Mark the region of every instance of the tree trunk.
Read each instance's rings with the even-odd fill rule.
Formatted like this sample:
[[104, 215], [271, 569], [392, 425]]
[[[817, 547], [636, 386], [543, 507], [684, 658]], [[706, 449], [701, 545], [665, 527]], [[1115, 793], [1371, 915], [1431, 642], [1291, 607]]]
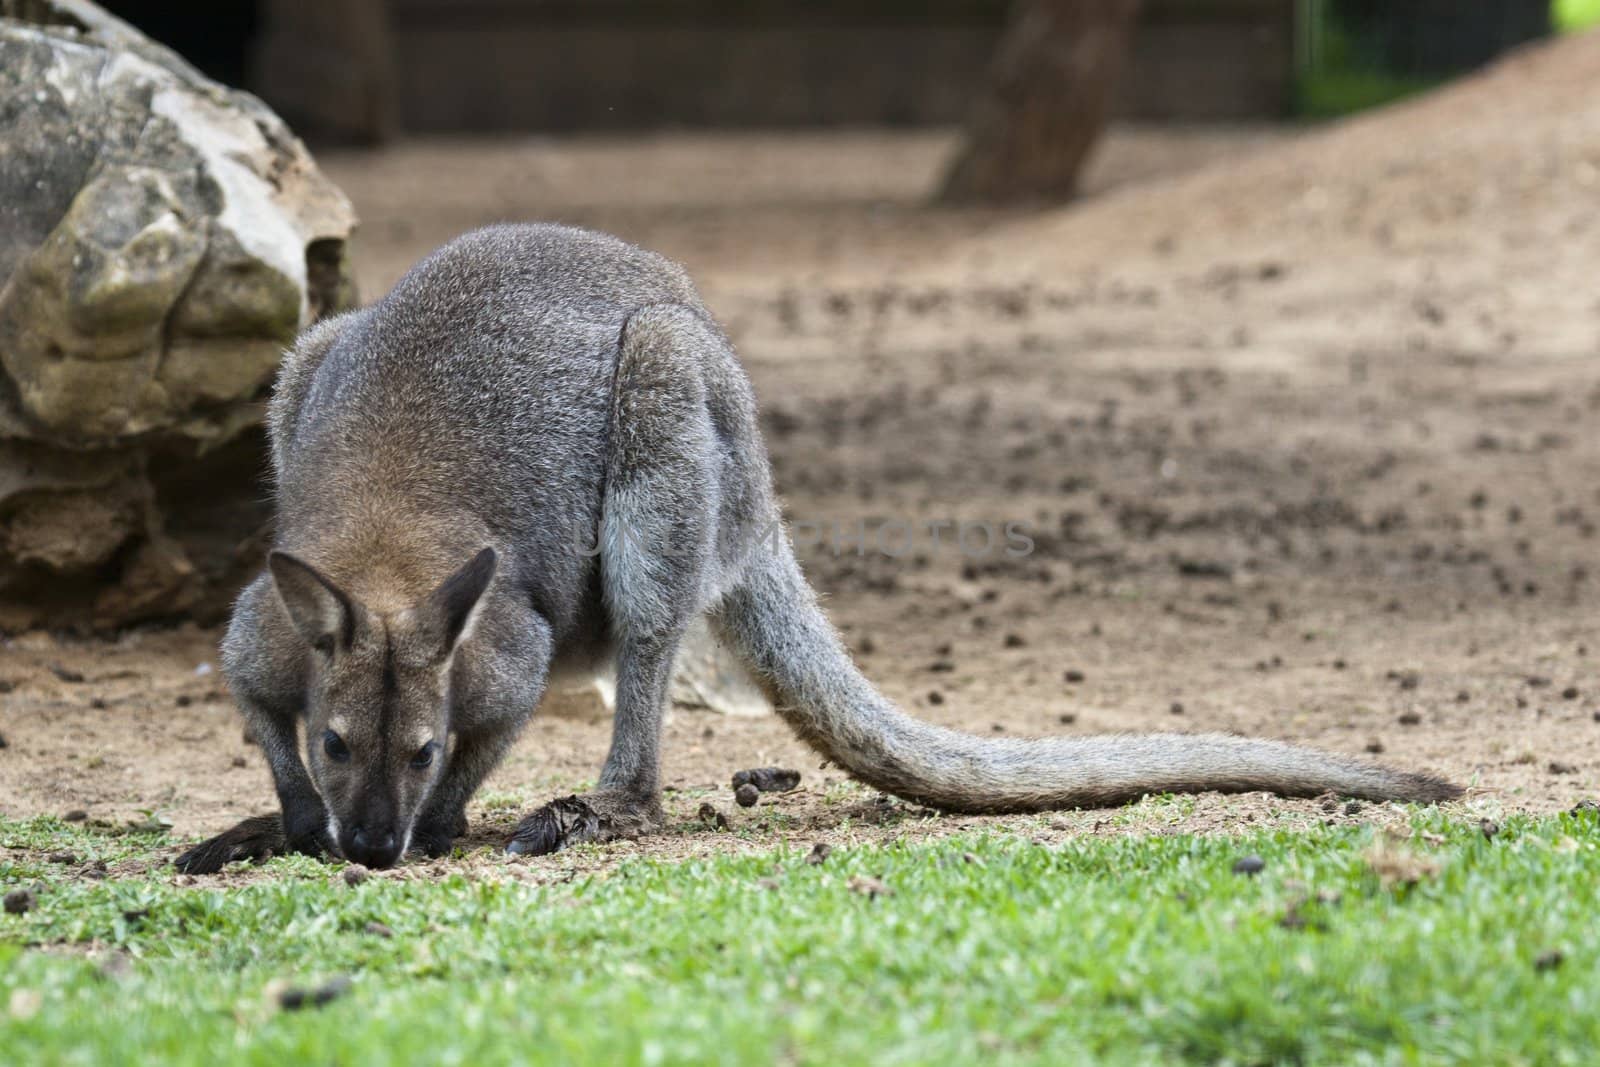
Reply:
[[1075, 190], [1077, 178], [1102, 130], [1126, 59], [1139, 7], [1139, 0], [1019, 0], [993, 61], [988, 84], [975, 107], [962, 148], [944, 180], [939, 198], [948, 201], [995, 201], [1069, 198]]
[[254, 82], [258, 92], [306, 137], [329, 141], [375, 144], [392, 139], [398, 131], [398, 101], [394, 43], [389, 0], [263, 0], [263, 31], [256, 49]]

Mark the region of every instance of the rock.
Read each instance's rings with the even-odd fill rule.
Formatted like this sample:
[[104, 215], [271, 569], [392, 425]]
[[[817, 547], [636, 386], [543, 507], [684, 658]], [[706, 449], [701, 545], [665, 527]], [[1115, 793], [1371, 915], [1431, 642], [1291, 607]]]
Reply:
[[277, 995], [279, 1005], [286, 1011], [298, 1011], [306, 1008], [321, 1007], [346, 994], [351, 988], [352, 982], [349, 977], [339, 976], [313, 988], [291, 986], [281, 989]]
[[725, 815], [708, 802], [703, 802], [697, 812], [697, 818], [708, 827], [717, 830], [730, 830], [730, 823]]
[[1550, 949], [1540, 953], [1534, 960], [1534, 969], [1541, 972], [1553, 970], [1560, 967], [1564, 960], [1564, 952], [1559, 949]]
[[735, 799], [739, 806], [747, 808], [755, 805], [759, 800], [761, 792], [754, 784], [747, 782], [736, 787], [735, 792]]
[[673, 703], [682, 707], [703, 708], [724, 714], [740, 716], [758, 716], [772, 712], [772, 705], [741, 659], [721, 641], [703, 617], [691, 623], [680, 646], [670, 692]]
[[1265, 862], [1261, 857], [1252, 854], [1239, 858], [1232, 866], [1233, 873], [1252, 877], [1262, 872], [1265, 867]]
[[798, 788], [801, 780], [800, 771], [775, 767], [763, 767], [739, 771], [734, 774], [731, 781], [732, 786], [736, 791], [748, 783], [760, 792], [788, 792]]
[[[174, 53], [84, 0], [0, 0], [0, 376], [0, 626], [53, 625], [106, 628], [226, 601], [239, 577], [233, 551], [262, 521], [260, 510], [230, 506], [260, 495], [254, 478], [204, 477], [204, 464], [235, 463], [241, 472], [260, 470], [260, 402], [284, 348], [303, 326], [356, 302], [344, 248], [355, 221], [352, 209], [282, 122], [255, 97], [210, 82]], [[213, 517], [235, 512], [234, 526], [193, 533], [162, 509], [187, 505], [186, 494]], [[237, 500], [215, 500], [217, 484], [237, 484]]]
[[853, 892], [874, 899], [880, 897], [893, 895], [894, 890], [881, 880], [871, 876], [857, 875], [850, 878], [846, 886]]
[[[712, 711], [720, 714], [751, 717], [771, 713], [772, 704], [740, 658], [718, 636], [703, 616], [691, 623], [680, 644], [669, 694], [674, 706], [687, 709]], [[593, 688], [583, 687], [554, 691], [546, 697], [552, 706], [541, 708], [541, 714], [588, 719], [608, 718], [615, 709], [615, 679], [607, 674], [594, 679]], [[591, 696], [596, 690], [599, 697], [598, 703]]]

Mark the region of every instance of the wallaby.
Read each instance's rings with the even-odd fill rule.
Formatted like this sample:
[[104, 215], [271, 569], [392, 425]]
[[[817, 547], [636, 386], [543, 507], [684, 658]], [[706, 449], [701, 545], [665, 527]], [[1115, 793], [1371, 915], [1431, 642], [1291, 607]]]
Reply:
[[179, 857], [179, 868], [198, 873], [284, 849], [391, 867], [412, 847], [438, 856], [465, 830], [467, 802], [531, 717], [553, 672], [616, 665], [614, 739], [594, 792], [556, 800], [522, 819], [507, 849], [542, 854], [574, 843], [645, 834], [661, 825], [658, 748], [664, 704], [679, 638], [693, 618], [706, 612], [769, 690], [782, 717], [817, 751], [867, 784], [924, 805], [956, 812], [994, 813], [1115, 804], [1150, 792], [1218, 790], [1438, 802], [1461, 792], [1446, 781], [1282, 743], [1216, 735], [1109, 736], [1031, 740], [980, 738], [911, 719], [882, 696], [856, 669], [809, 587], [782, 530], [752, 389], [729, 344], [679, 266], [610, 236], [554, 225], [501, 225], [469, 233], [427, 256], [379, 302], [308, 329], [284, 364], [268, 409], [278, 523], [266, 569], [239, 597], [221, 652], [229, 687], [272, 770], [282, 816], [248, 821]]

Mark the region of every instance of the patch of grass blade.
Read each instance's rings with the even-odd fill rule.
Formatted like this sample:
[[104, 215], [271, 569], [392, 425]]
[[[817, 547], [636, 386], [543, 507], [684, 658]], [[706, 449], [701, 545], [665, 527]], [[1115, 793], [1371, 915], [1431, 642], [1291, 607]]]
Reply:
[[[655, 1063], [1204, 1062], [1266, 1063], [1581, 1062], [1600, 1040], [1600, 1023], [1586, 1007], [1600, 992], [1599, 937], [1587, 912], [1600, 882], [1593, 817], [1511, 818], [1491, 840], [1473, 823], [1427, 812], [1400, 845], [1360, 826], [1266, 831], [1240, 838], [1182, 836], [1085, 838], [1052, 848], [993, 833], [912, 846], [837, 848], [823, 864], [807, 865], [801, 850], [683, 862], [627, 861], [602, 877], [538, 888], [509, 879], [371, 880], [351, 889], [334, 869], [299, 856], [271, 861], [273, 878], [235, 889], [177, 886], [157, 835], [114, 834], [48, 820], [0, 823], [0, 883], [37, 888], [33, 911], [0, 917], [0, 1043], [8, 1062], [558, 1062]], [[350, 976], [350, 991], [322, 1007], [284, 1012], [276, 991]], [[1380, 844], [1426, 857], [1415, 880], [1386, 877], [1369, 859]], [[62, 850], [112, 863], [113, 878], [85, 880], [47, 855]], [[1253, 878], [1232, 871], [1246, 853], [1265, 861]], [[143, 859], [148, 873], [118, 878], [115, 865]], [[856, 879], [881, 880], [886, 896], [852, 891]]]

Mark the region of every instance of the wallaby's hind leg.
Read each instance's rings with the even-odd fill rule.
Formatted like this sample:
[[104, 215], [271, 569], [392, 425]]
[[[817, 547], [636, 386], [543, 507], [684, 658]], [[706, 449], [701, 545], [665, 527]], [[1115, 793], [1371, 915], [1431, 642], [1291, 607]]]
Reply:
[[702, 606], [702, 578], [711, 564], [718, 493], [715, 442], [700, 367], [708, 327], [689, 309], [668, 306], [646, 308], [631, 317], [624, 331], [615, 388], [600, 542], [600, 559], [607, 612], [617, 645], [617, 701], [611, 748], [595, 791], [554, 801], [521, 821], [508, 850], [541, 855], [572, 844], [638, 836], [660, 827], [659, 742], [671, 671], [683, 631]]

